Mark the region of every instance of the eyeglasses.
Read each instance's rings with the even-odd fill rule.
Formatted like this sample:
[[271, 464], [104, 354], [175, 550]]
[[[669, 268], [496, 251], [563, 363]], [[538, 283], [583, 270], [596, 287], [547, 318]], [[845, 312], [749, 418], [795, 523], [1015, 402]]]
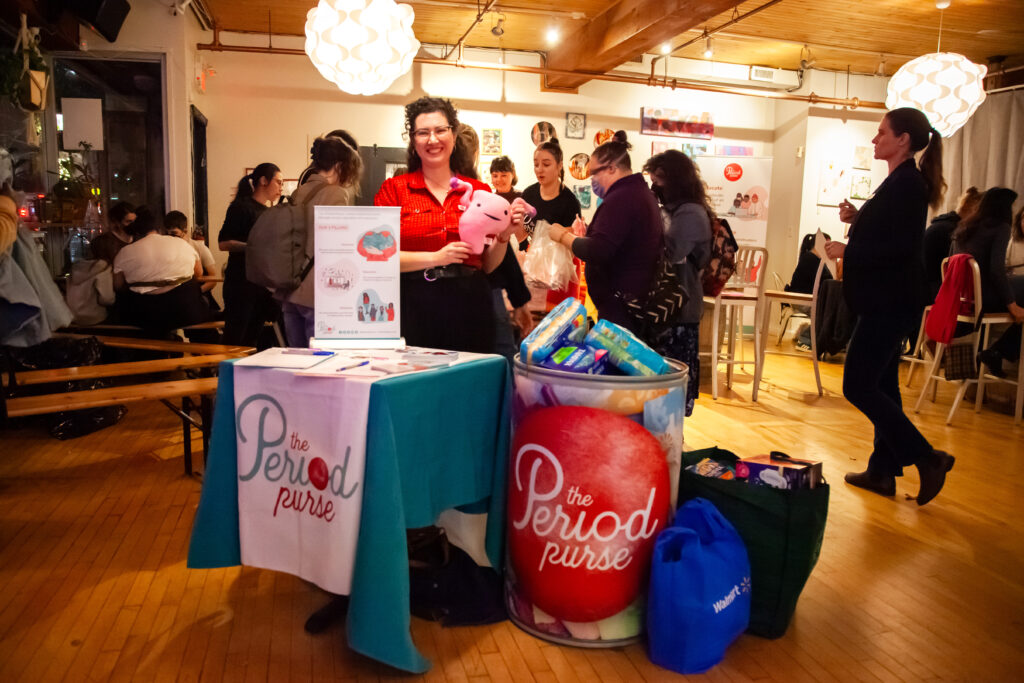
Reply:
[[445, 139], [452, 134], [453, 128], [451, 125], [434, 128], [435, 129], [416, 129], [412, 134], [415, 140], [422, 142], [429, 140], [431, 136], [432, 136], [439, 140]]
[[602, 165], [595, 168], [590, 168], [590, 175], [595, 176], [599, 173], [610, 168], [610, 165]]

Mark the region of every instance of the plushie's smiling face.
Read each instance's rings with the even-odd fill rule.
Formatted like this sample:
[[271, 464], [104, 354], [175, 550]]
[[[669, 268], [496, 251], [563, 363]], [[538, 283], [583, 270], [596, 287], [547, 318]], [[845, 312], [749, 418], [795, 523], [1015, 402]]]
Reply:
[[469, 203], [460, 219], [459, 230], [461, 238], [472, 246], [473, 253], [481, 253], [484, 245], [493, 243], [495, 237], [505, 230], [509, 226], [511, 219], [510, 205], [508, 201], [498, 195], [488, 192], [474, 191], [468, 199]]
[[489, 220], [499, 225], [502, 231], [509, 223], [509, 202], [500, 196], [490, 193], [475, 192], [471, 204], [466, 213], [471, 215], [472, 220], [480, 221]]

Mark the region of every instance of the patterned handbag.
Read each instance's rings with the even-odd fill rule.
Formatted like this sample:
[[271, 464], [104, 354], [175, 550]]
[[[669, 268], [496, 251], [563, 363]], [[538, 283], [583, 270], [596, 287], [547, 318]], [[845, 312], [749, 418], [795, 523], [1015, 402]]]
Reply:
[[974, 345], [970, 343], [951, 344], [946, 348], [943, 359], [944, 376], [948, 380], [960, 380], [975, 379], [979, 376]]
[[622, 300], [635, 323], [637, 333], [645, 341], [652, 339], [668, 327], [677, 323], [682, 313], [683, 307], [689, 299], [688, 293], [683, 289], [674, 266], [662, 252], [659, 257], [651, 287], [644, 298], [617, 291], [617, 296]]

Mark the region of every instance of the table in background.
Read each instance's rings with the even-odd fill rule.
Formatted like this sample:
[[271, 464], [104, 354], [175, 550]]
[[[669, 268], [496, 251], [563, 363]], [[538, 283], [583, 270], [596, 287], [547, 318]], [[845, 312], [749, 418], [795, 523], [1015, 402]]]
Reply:
[[[507, 455], [509, 440], [509, 401], [511, 381], [505, 358], [494, 356], [448, 367], [382, 379], [374, 383], [370, 393], [363, 503], [346, 632], [349, 646], [355, 651], [414, 674], [427, 671], [431, 665], [414, 646], [410, 632], [409, 579], [405, 529], [432, 525], [442, 511], [459, 506], [463, 511], [488, 513], [486, 549], [493, 567], [502, 567]], [[194, 524], [188, 561], [189, 568], [212, 568], [241, 565], [238, 520], [238, 481], [235, 422], [233, 361], [221, 364], [212, 436], [200, 502]]]

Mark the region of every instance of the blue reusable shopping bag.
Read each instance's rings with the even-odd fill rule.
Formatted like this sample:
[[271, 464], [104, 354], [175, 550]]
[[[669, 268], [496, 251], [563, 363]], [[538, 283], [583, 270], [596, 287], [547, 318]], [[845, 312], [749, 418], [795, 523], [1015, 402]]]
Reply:
[[660, 666], [684, 674], [703, 672], [718, 664], [723, 658], [727, 647], [747, 628], [750, 611], [750, 567], [745, 546], [735, 529], [708, 500], [695, 497], [679, 508], [672, 526], [665, 529], [657, 538], [653, 555], [647, 612], [648, 651], [650, 660]]

